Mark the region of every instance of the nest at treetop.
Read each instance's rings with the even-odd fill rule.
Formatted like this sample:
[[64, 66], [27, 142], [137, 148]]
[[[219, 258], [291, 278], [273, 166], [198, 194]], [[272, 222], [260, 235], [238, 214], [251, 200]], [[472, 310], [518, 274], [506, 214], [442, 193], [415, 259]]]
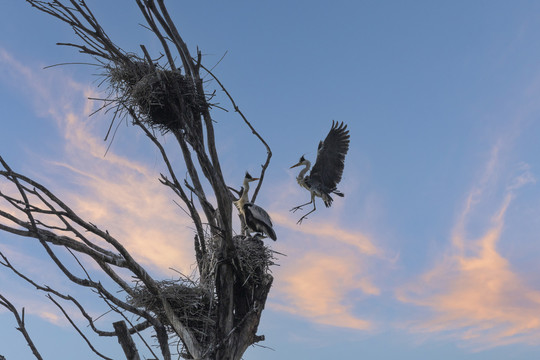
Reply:
[[117, 95], [119, 104], [135, 110], [143, 122], [154, 128], [159, 129], [162, 133], [173, 132], [182, 130], [188, 133], [199, 133], [201, 112], [207, 104], [203, 94], [199, 94], [192, 78], [183, 74], [178, 70], [163, 69], [140, 60], [134, 59], [127, 63], [118, 63], [105, 66], [110, 85]]
[[254, 286], [259, 285], [263, 280], [263, 275], [270, 271], [270, 266], [275, 265], [275, 257], [274, 256], [275, 252], [265, 245], [263, 241], [255, 238], [244, 236], [235, 236], [233, 240], [235, 244], [240, 270], [245, 276], [244, 281], [249, 282]]
[[[216, 239], [208, 238], [206, 244], [208, 253], [203, 263], [205, 268], [202, 272], [207, 278], [203, 279], [191, 280], [186, 277], [174, 280], [164, 280], [157, 283], [160, 291], [170, 304], [175, 314], [182, 323], [192, 330], [200, 343], [210, 343], [214, 336], [217, 307], [217, 301], [214, 290], [217, 265], [219, 261], [219, 247]], [[241, 318], [250, 310], [266, 281], [265, 276], [269, 276], [270, 266], [275, 264], [274, 252], [260, 240], [244, 236], [235, 236], [233, 240], [236, 248], [236, 259], [234, 263], [237, 274], [235, 286], [235, 302], [236, 306], [235, 315]], [[137, 283], [127, 301], [132, 305], [155, 313], [162, 323], [173, 333], [173, 330], [165, 315], [161, 301], [154, 295], [141, 283]]]

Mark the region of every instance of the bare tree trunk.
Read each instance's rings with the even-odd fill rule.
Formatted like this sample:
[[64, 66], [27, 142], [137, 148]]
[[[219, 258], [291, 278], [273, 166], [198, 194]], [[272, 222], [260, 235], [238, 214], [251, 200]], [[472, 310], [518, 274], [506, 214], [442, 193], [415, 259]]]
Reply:
[[[264, 336], [255, 334], [273, 281], [268, 269], [273, 263], [273, 252], [260, 241], [245, 235], [233, 237], [232, 206], [233, 197], [224, 178], [215, 143], [214, 120], [211, 113], [213, 93], [204, 89], [200, 74], [201, 70], [215, 79], [244, 123], [266, 148], [268, 154], [261, 169], [260, 180], [251, 201], [255, 201], [272, 154], [269, 146], [246, 118], [218, 78], [203, 66], [200, 50], [193, 58], [174, 24], [163, 0], [134, 0], [161, 45], [164, 56], [151, 57], [143, 44], [141, 56], [126, 52], [115, 45], [83, 0], [60, 0], [48, 1], [26, 0], [31, 6], [67, 24], [73, 28], [81, 43], [62, 43], [92, 57], [105, 70], [105, 80], [110, 86], [110, 97], [104, 100], [103, 109], [113, 109], [112, 127], [118, 118], [129, 117], [160, 151], [166, 171], [159, 180], [181, 201], [194, 224], [194, 252], [199, 274], [196, 280], [181, 276], [176, 281], [155, 280], [113, 235], [79, 216], [42, 184], [12, 170], [0, 156], [0, 178], [11, 190], [0, 196], [10, 207], [9, 211], [0, 208], [0, 231], [35, 239], [45, 250], [52, 261], [74, 285], [91, 288], [122, 320], [112, 323], [113, 330], [104, 330], [96, 327], [93, 319], [77, 299], [34, 281], [15, 268], [0, 251], [2, 265], [39, 290], [47, 293], [91, 349], [101, 358], [110, 359], [98, 351], [64, 309], [66, 302], [77, 309], [93, 332], [101, 336], [116, 336], [128, 360], [141, 358], [131, 335], [139, 336], [154, 358], [158, 358], [143, 333], [157, 342], [163, 359], [172, 359], [170, 342], [179, 341], [183, 347], [182, 357], [198, 359], [240, 360], [249, 345], [264, 340]], [[157, 133], [172, 137], [177, 144], [187, 170], [187, 178], [181, 182]], [[95, 281], [76, 256], [89, 256], [117, 287], [110, 289]], [[79, 278], [56, 254], [64, 249], [73, 255], [87, 276]], [[24, 322], [6, 298], [0, 298], [0, 303], [12, 311], [20, 324]], [[119, 268], [136, 280], [135, 284], [127, 283], [119, 272]], [[126, 324], [127, 318], [138, 318], [140, 322]], [[40, 358], [36, 350], [34, 356]]]

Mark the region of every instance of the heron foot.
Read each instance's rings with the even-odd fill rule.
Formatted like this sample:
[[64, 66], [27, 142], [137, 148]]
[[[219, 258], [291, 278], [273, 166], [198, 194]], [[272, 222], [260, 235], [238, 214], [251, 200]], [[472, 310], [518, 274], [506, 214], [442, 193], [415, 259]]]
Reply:
[[307, 219], [307, 215], [302, 216], [297, 222], [297, 225], [301, 225], [302, 221], [305, 219]]
[[301, 209], [306, 205], [302, 205], [294, 207], [293, 208], [288, 211], [290, 211], [294, 213], [295, 212], [300, 209]]
[[251, 238], [256, 241], [261, 241], [267, 237], [262, 233], [257, 233]]

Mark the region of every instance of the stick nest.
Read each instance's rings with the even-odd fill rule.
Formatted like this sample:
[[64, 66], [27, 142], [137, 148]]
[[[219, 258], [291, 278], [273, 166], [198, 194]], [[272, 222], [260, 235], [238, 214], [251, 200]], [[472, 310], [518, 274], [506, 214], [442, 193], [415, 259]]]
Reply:
[[[164, 280], [157, 283], [160, 291], [164, 297], [169, 303], [175, 314], [186, 326], [194, 330], [195, 335], [199, 341], [204, 341], [207, 336], [211, 336], [215, 323], [215, 313], [216, 309], [215, 302], [211, 293], [196, 283], [187, 279], [178, 279], [176, 280]], [[138, 284], [133, 291], [133, 295], [127, 299], [128, 303], [139, 308], [143, 308], [156, 314], [158, 318], [167, 328], [170, 333], [174, 333], [172, 326], [168, 321], [160, 299], [156, 296], [150, 293], [144, 285]]]
[[[217, 313], [217, 300], [214, 290], [217, 265], [220, 260], [218, 241], [209, 237], [206, 241], [208, 253], [204, 261], [203, 278], [194, 280], [184, 277], [173, 280], [164, 280], [157, 283], [160, 291], [170, 304], [175, 314], [187, 327], [191, 329], [200, 343], [210, 344], [215, 335], [214, 331]], [[262, 289], [267, 283], [271, 265], [275, 265], [275, 253], [260, 240], [250, 237], [236, 235], [233, 239], [236, 249], [236, 259], [233, 263], [237, 274], [237, 279], [235, 283], [235, 313], [239, 321], [250, 310], [254, 303], [258, 301]], [[159, 298], [149, 292], [147, 288], [141, 283], [137, 283], [133, 290], [133, 294], [126, 300], [132, 305], [153, 312], [167, 328], [169, 332], [174, 333], [172, 326], [168, 321]]]
[[250, 237], [242, 236], [235, 236], [233, 240], [235, 244], [241, 273], [246, 276], [246, 281], [250, 281], [254, 285], [260, 284], [264, 275], [270, 272], [270, 266], [275, 265], [275, 252], [265, 245], [262, 240]]
[[133, 59], [133, 61], [109, 65], [105, 67], [111, 87], [117, 94], [119, 103], [123, 106], [135, 109], [145, 123], [165, 133], [171, 131], [190, 130], [185, 127], [193, 124], [194, 119], [199, 119], [202, 109], [207, 105], [203, 94], [199, 94], [192, 78], [183, 74], [178, 70], [163, 69], [140, 60]]

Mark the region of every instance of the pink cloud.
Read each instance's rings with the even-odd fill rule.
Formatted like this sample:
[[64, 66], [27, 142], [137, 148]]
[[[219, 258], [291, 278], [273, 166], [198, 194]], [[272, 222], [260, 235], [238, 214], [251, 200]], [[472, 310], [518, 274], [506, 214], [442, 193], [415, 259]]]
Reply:
[[526, 184], [535, 181], [527, 166], [520, 168], [524, 172], [514, 178], [506, 189], [500, 205], [492, 212], [490, 220], [480, 236], [470, 237], [468, 230], [468, 225], [475, 210], [475, 205], [482, 202], [484, 192], [492, 180], [497, 163], [497, 151], [493, 151], [492, 156], [478, 185], [467, 196], [463, 210], [459, 216], [451, 236], [451, 246], [433, 268], [422, 275], [415, 281], [398, 289], [397, 297], [401, 301], [430, 309], [430, 316], [422, 320], [410, 322], [407, 326], [414, 331], [449, 334], [477, 348], [489, 347], [518, 342], [537, 343], [540, 336], [540, 292], [534, 289], [512, 268], [512, 264], [500, 252], [497, 246], [504, 234], [504, 227], [507, 212], [515, 196], [514, 191]]
[[[157, 181], [158, 170], [111, 151], [104, 157], [106, 145], [101, 139], [104, 134], [100, 128], [108, 120], [97, 117], [87, 118], [95, 106], [87, 97], [99, 97], [90, 88], [56, 72], [54, 77], [48, 77], [21, 64], [3, 50], [0, 61], [22, 79], [29, 96], [34, 99], [36, 110], [54, 120], [62, 133], [64, 158], [47, 164], [53, 167], [35, 171], [44, 182], [84, 218], [109, 231], [114, 236], [122, 242], [139, 261], [155, 266], [165, 273], [171, 266], [186, 273], [191, 272], [193, 264], [193, 232], [189, 220], [172, 201], [170, 192]], [[365, 296], [378, 296], [380, 292], [368, 271], [365, 257], [380, 256], [381, 252], [369, 236], [361, 232], [344, 229], [331, 222], [319, 222], [298, 228], [293, 217], [274, 213], [273, 218], [281, 229], [286, 229], [281, 238], [291, 241], [311, 239], [311, 251], [301, 251], [298, 246], [290, 247], [286, 253], [299, 255], [280, 275], [276, 288], [278, 299], [269, 305], [274, 308], [296, 314], [319, 324], [365, 330], [373, 327], [372, 323], [355, 314], [355, 304]], [[48, 308], [38, 313], [50, 321], [58, 321], [47, 314], [55, 313]], [[59, 181], [64, 178], [70, 181]]]
[[356, 290], [369, 295], [378, 295], [380, 291], [365, 274], [361, 273], [358, 260], [344, 255], [339, 256], [312, 251], [307, 253], [302, 257], [295, 260], [291, 265], [287, 266], [287, 274], [280, 273], [277, 289], [280, 296], [276, 303], [272, 302], [271, 307], [277, 310], [285, 311], [308, 319], [316, 323], [333, 326], [365, 330], [372, 328], [371, 322], [360, 318], [353, 313], [356, 298], [352, 295]]
[[[45, 161], [45, 167], [33, 169], [40, 181], [58, 195], [82, 217], [109, 231], [114, 236], [142, 263], [152, 265], [164, 272], [171, 267], [190, 274], [194, 262], [193, 233], [189, 219], [173, 201], [173, 193], [159, 183], [159, 165], [150, 166], [126, 156], [118, 155], [112, 150], [106, 154], [107, 145], [102, 139], [110, 119], [95, 114], [89, 122], [88, 115], [98, 106], [87, 97], [101, 97], [90, 86], [78, 83], [58, 70], [34, 70], [22, 64], [6, 51], [0, 48], [0, 61], [27, 96], [34, 101], [36, 112], [55, 120], [64, 142], [59, 144], [64, 150], [63, 158], [50, 162]], [[153, 151], [144, 137], [127, 140], [132, 144], [136, 142], [145, 150]], [[157, 165], [161, 159], [156, 158]]]
[[369, 236], [359, 231], [347, 230], [335, 223], [327, 221], [310, 222], [299, 226], [294, 218], [287, 212], [272, 212], [272, 218], [278, 227], [280, 239], [286, 242], [278, 244], [278, 251], [285, 253], [288, 257], [280, 259], [280, 267], [275, 270], [277, 279], [274, 292], [271, 297], [269, 306], [275, 310], [287, 312], [304, 318], [314, 323], [325, 325], [362, 330], [374, 329], [373, 321], [367, 320], [356, 314], [355, 307], [366, 297], [380, 295], [380, 288], [374, 283], [367, 258], [381, 256], [382, 251], [377, 248]]
[[333, 242], [337, 242], [354, 247], [361, 253], [372, 256], [381, 255], [381, 250], [377, 248], [370, 237], [361, 231], [355, 231], [347, 230], [334, 222], [328, 221], [307, 222], [302, 225], [297, 225], [295, 217], [291, 216], [289, 212], [272, 212], [272, 219], [279, 225], [290, 231], [307, 236], [311, 236], [317, 238], [329, 239], [331, 238]]

